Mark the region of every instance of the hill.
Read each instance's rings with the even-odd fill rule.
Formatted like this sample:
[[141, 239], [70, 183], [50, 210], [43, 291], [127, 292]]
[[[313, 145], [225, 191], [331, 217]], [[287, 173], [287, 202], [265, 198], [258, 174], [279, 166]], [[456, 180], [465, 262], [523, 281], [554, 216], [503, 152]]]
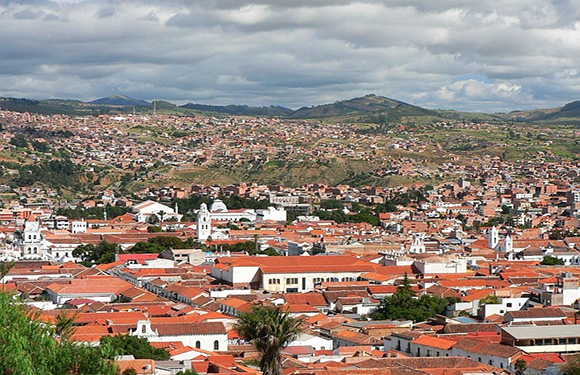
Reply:
[[245, 105], [236, 105], [220, 106], [189, 103], [179, 107], [182, 108], [204, 112], [218, 113], [231, 115], [248, 116], [289, 116], [295, 112], [291, 109], [279, 106], [257, 107], [252, 107]]
[[558, 120], [569, 119], [580, 119], [580, 101], [573, 101], [559, 108], [541, 109], [518, 111], [512, 111], [505, 115], [507, 119], [515, 121], [534, 122], [557, 122]]
[[91, 104], [103, 105], [116, 106], [128, 106], [145, 107], [149, 107], [153, 105], [146, 101], [132, 98], [125, 95], [117, 94], [116, 95], [112, 95], [108, 97], [102, 98], [89, 102]]
[[295, 118], [318, 118], [331, 117], [358, 116], [367, 114], [381, 114], [386, 115], [387, 120], [392, 120], [407, 116], [437, 116], [435, 112], [429, 110], [396, 100], [371, 94], [363, 97], [318, 106], [301, 108], [294, 112], [290, 117]]

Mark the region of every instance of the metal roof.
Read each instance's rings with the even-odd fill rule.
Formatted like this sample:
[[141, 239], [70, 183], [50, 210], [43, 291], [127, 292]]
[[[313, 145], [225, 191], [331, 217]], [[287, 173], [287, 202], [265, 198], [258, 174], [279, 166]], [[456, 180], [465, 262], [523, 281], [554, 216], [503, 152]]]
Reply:
[[501, 329], [514, 338], [518, 340], [533, 339], [567, 338], [580, 337], [580, 324], [576, 325], [554, 325], [537, 327], [539, 326], [518, 326], [502, 327]]

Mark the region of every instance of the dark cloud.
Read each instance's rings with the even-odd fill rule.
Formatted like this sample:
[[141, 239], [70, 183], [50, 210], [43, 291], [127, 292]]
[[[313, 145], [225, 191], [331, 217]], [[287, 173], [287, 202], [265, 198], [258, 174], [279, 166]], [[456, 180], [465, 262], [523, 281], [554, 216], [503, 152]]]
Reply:
[[119, 92], [145, 99], [163, 98], [181, 103], [190, 101], [220, 104], [242, 103], [257, 105], [281, 104], [295, 108], [374, 93], [430, 107], [491, 111], [556, 106], [577, 99], [580, 89], [580, 78], [576, 67], [580, 46], [577, 21], [580, 17], [580, 0], [510, 0], [450, 1], [396, 0], [328, 0], [323, 2], [274, 0], [169, 0], [165, 1], [143, 0], [0, 0], [0, 21], [4, 33], [0, 52], [0, 94], [38, 98], [57, 97], [91, 99]]

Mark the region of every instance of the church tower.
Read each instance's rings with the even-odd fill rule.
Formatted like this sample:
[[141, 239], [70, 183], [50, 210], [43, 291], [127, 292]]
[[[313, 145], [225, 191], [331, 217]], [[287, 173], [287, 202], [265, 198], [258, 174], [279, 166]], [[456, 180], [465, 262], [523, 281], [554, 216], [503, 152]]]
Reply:
[[206, 204], [202, 203], [199, 211], [197, 217], [197, 239], [201, 241], [206, 241], [211, 234], [211, 217]]
[[489, 247], [495, 250], [497, 247], [499, 243], [499, 233], [496, 227], [494, 225], [489, 232], [488, 237], [488, 243]]
[[513, 252], [513, 240], [509, 234], [507, 234], [504, 240], [504, 244], [503, 249], [504, 247], [504, 252], [509, 253]]

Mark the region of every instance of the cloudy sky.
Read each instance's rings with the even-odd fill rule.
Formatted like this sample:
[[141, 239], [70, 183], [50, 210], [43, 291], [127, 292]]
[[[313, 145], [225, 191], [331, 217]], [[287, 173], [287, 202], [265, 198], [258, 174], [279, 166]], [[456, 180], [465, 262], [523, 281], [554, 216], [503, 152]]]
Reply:
[[489, 111], [555, 107], [580, 98], [580, 0], [376, 0], [372, 1], [324, 0], [115, 0], [0, 0], [0, 96], [39, 98], [70, 98], [88, 100], [119, 93], [146, 100], [163, 99], [179, 103], [281, 105], [293, 108], [336, 101], [374, 93], [430, 108]]

